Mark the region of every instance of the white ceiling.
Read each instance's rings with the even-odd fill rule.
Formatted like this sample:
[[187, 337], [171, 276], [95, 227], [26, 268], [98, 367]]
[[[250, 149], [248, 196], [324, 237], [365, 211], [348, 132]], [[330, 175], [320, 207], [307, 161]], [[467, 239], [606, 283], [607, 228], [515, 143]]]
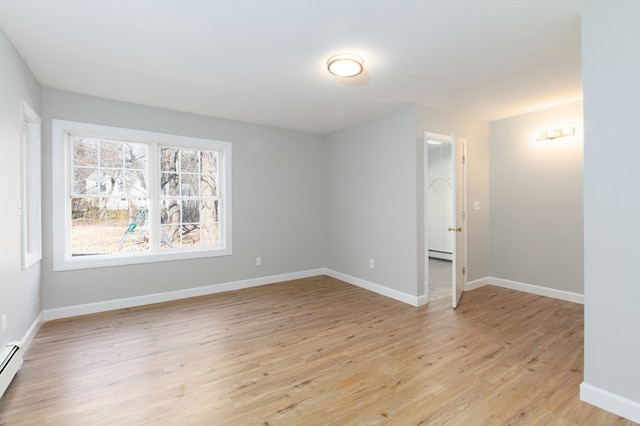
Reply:
[[[325, 134], [387, 112], [405, 103], [417, 103], [490, 121], [581, 99], [580, 13], [589, 0], [502, 0], [498, 1], [392, 0], [202, 1], [0, 0], [0, 25], [42, 85], [112, 99], [211, 116]], [[364, 57], [366, 72], [352, 80], [338, 79], [326, 73], [326, 58], [340, 52], [352, 52]]]

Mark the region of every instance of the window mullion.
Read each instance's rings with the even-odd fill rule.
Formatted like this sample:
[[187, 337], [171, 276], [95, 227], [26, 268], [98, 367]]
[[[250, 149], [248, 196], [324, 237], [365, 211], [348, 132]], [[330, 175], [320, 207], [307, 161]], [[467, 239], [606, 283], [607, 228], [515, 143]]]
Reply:
[[71, 239], [72, 217], [72, 212], [71, 201], [74, 195], [73, 184], [74, 186], [74, 168], [72, 138], [72, 134], [68, 132], [64, 132], [64, 144], [65, 150], [64, 161], [61, 167], [63, 167], [64, 178], [66, 181], [64, 199], [64, 246], [62, 249], [65, 257], [71, 257]]
[[148, 206], [148, 217], [149, 247], [151, 252], [158, 252], [161, 246], [160, 223], [160, 180], [159, 153], [160, 147], [158, 143], [150, 143], [148, 151], [147, 172]]

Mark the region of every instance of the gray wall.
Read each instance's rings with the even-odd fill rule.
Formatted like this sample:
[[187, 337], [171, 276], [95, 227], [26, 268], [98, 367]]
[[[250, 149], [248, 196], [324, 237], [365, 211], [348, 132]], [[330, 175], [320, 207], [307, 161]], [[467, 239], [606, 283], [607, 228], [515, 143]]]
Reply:
[[[424, 213], [424, 186], [423, 181], [424, 173], [423, 160], [424, 156], [423, 137], [425, 131], [443, 134], [450, 134], [455, 133], [459, 137], [467, 139], [467, 201], [469, 208], [467, 218], [467, 250], [468, 281], [480, 280], [488, 277], [489, 217], [489, 123], [452, 113], [440, 111], [429, 107], [419, 105], [417, 109], [417, 124], [415, 138], [416, 149], [417, 175], [418, 236], [424, 235], [423, 217]], [[424, 283], [424, 262], [427, 257], [422, 239], [420, 236], [418, 243], [419, 282]], [[481, 204], [479, 210], [472, 210], [474, 200]], [[424, 285], [420, 285], [420, 295], [424, 294]]]
[[[45, 309], [69, 306], [178, 290], [267, 276], [315, 269], [324, 267], [325, 202], [324, 171], [324, 140], [323, 136], [176, 112], [113, 101], [46, 88], [42, 88], [43, 156], [43, 284]], [[220, 257], [103, 268], [56, 272], [52, 272], [52, 201], [49, 187], [52, 173], [51, 158], [51, 122], [53, 118], [227, 141], [233, 144], [233, 255]], [[255, 266], [256, 256], [262, 256], [262, 266]]]
[[[446, 134], [456, 133], [468, 140], [468, 204], [479, 201], [482, 209], [468, 212], [468, 259], [469, 281], [488, 277], [488, 245], [489, 241], [488, 216], [489, 199], [488, 148], [489, 125], [485, 122], [419, 105], [408, 105], [395, 112], [327, 135], [327, 268], [417, 297], [425, 296], [424, 269], [427, 256], [424, 243], [424, 156], [423, 135], [425, 131]], [[367, 262], [372, 258], [376, 260], [375, 269], [370, 269]]]
[[18, 213], [18, 203], [21, 198], [21, 171], [20, 167], [21, 149], [21, 99], [25, 100], [36, 113], [40, 114], [40, 86], [1, 29], [0, 31], [0, 198], [2, 205], [0, 213], [0, 315], [7, 314], [7, 333], [0, 335], [0, 351], [10, 341], [18, 341], [23, 338], [40, 313], [41, 286], [40, 282], [41, 272], [40, 261], [23, 272], [21, 257], [21, 219]]
[[583, 33], [583, 75], [585, 132], [584, 175], [585, 343], [584, 383], [635, 402], [636, 422], [640, 417], [637, 407], [640, 403], [640, 144], [640, 2], [602, 2], [585, 9], [582, 17]]
[[[582, 102], [575, 102], [570, 104], [496, 121], [490, 123], [490, 257], [489, 268], [491, 277], [581, 294], [583, 293], [583, 229], [582, 170], [583, 143], [582, 130]], [[550, 141], [535, 141], [533, 136], [537, 131], [575, 126], [577, 135]]]
[[[327, 193], [326, 218], [326, 265], [329, 269], [396, 290], [412, 296], [417, 296], [416, 233], [416, 182], [415, 139], [416, 105], [409, 105], [387, 115], [367, 121], [326, 136], [326, 189]], [[375, 269], [369, 269], [369, 259], [375, 259]]]

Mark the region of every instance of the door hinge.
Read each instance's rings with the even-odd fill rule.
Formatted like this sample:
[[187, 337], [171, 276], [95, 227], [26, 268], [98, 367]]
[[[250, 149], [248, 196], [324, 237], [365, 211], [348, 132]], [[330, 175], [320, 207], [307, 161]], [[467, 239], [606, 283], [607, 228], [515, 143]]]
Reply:
[[462, 163], [465, 164], [466, 164], [466, 156], [465, 154], [462, 158]]
[[462, 211], [462, 219], [465, 219], [466, 217], [466, 212], [464, 211]]
[[466, 275], [466, 267], [462, 267], [462, 274], [465, 275]]

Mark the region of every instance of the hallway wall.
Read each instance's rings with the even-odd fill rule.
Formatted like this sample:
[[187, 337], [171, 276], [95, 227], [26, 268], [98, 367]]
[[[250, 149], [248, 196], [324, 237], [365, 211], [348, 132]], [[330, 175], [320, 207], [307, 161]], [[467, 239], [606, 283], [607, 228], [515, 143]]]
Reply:
[[[576, 102], [565, 105], [508, 118], [490, 123], [490, 224], [489, 269], [491, 277], [583, 295], [583, 216], [582, 175], [583, 145], [582, 102]], [[535, 142], [534, 134], [540, 131], [575, 126], [575, 136]]]

